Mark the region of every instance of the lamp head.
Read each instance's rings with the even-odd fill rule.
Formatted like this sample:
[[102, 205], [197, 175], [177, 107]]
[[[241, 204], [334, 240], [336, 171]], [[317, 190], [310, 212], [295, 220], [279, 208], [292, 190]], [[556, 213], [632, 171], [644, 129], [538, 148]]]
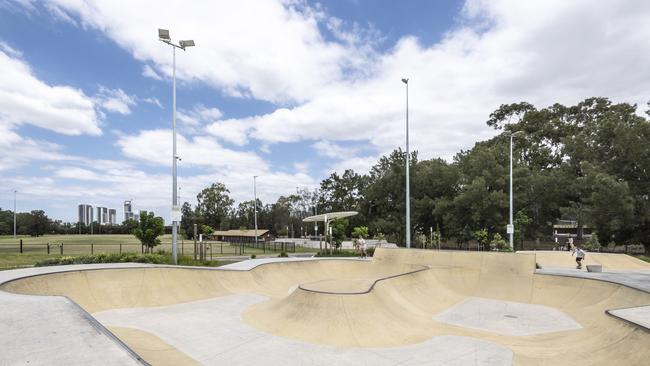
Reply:
[[179, 44], [182, 49], [184, 49], [187, 47], [191, 47], [195, 46], [195, 42], [192, 40], [183, 40], [179, 41]]
[[406, 84], [408, 84], [409, 79], [407, 78], [402, 78], [401, 81]]
[[158, 35], [160, 40], [163, 41], [168, 41], [172, 40], [170, 38], [169, 30], [165, 29], [158, 29]]

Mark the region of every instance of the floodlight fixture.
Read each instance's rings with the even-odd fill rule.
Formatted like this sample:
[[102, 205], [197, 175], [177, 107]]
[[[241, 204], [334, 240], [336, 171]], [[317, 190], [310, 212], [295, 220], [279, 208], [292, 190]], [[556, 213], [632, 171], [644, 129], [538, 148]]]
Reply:
[[169, 30], [165, 29], [158, 29], [158, 33], [159, 39], [165, 41], [169, 41], [171, 40], [169, 32]]
[[195, 46], [195, 42], [192, 40], [183, 40], [179, 41], [179, 44], [182, 49], [184, 49], [187, 47], [191, 47]]
[[407, 78], [402, 78], [401, 81], [406, 84], [408, 84], [409, 79]]

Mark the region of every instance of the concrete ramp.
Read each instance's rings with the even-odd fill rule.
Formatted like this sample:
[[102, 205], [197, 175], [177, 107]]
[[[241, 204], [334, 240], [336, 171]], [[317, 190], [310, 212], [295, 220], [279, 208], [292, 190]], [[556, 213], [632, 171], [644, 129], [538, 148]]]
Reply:
[[[586, 265], [602, 265], [604, 271], [642, 271], [640, 272], [650, 271], [650, 263], [644, 261], [629, 255], [616, 253], [609, 253], [587, 252], [586, 258], [583, 262], [583, 270], [586, 270]], [[576, 268], [575, 256], [571, 256], [571, 252], [565, 251], [521, 251], [517, 254], [531, 254], [535, 255], [537, 263], [541, 268]]]
[[373, 261], [326, 260], [298, 261], [262, 264], [246, 271], [161, 267], [109, 269], [76, 271], [23, 278], [2, 285], [2, 290], [16, 293], [38, 295], [65, 295], [87, 310], [149, 362], [155, 365], [187, 364], [294, 365], [422, 364], [443, 365], [646, 365], [650, 354], [650, 333], [643, 328], [606, 314], [606, 310], [650, 306], [650, 294], [619, 284], [584, 279], [534, 274], [539, 253], [462, 252], [394, 249], [377, 249]]

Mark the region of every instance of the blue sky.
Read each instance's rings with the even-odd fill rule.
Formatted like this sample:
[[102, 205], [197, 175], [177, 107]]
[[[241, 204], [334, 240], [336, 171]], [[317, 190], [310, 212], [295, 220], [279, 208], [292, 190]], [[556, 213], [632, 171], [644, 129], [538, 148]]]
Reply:
[[253, 175], [260, 175], [258, 191], [266, 203], [298, 187], [315, 188], [328, 173], [351, 168], [363, 173], [382, 155], [404, 144], [404, 87], [399, 78], [411, 77], [411, 143], [423, 158], [440, 157], [450, 160], [456, 152], [495, 134], [483, 124], [490, 112], [503, 103], [527, 101], [544, 106], [555, 102], [572, 103], [593, 95], [642, 104], [647, 100], [649, 50], [642, 45], [650, 32], [646, 21], [650, 6], [631, 1], [605, 3], [549, 1], [396, 1], [382, 0], [202, 2], [51, 1], [9, 0], [0, 3], [0, 103], [0, 178], [3, 182], [0, 207], [11, 208], [13, 188], [19, 190], [19, 210], [44, 209], [53, 218], [74, 222], [77, 203], [119, 208], [124, 200], [133, 198], [136, 209], [151, 209], [168, 218], [171, 192], [171, 50], [156, 39], [157, 27], [169, 28], [173, 39], [194, 38], [198, 47], [177, 54], [178, 82], [179, 182], [182, 200], [194, 203], [197, 191], [215, 181], [225, 182], [236, 201], [251, 199]]

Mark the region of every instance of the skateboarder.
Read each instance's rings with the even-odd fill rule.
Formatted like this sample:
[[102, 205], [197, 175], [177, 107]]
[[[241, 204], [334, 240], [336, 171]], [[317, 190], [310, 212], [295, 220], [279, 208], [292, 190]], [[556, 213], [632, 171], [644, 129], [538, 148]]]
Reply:
[[579, 246], [576, 246], [572, 254], [572, 255], [575, 254], [576, 256], [577, 269], [581, 269], [582, 267], [582, 260], [585, 258], [586, 254], [583, 249]]

